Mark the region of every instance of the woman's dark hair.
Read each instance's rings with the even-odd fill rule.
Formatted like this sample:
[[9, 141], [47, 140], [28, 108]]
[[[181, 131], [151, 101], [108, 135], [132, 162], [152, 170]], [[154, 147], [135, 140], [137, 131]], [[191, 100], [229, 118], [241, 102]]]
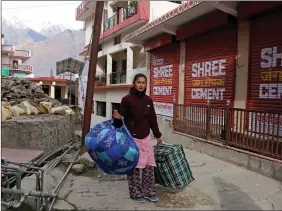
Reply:
[[[132, 84], [133, 85], [130, 89], [130, 93], [131, 92], [133, 91], [135, 87], [134, 88], [135, 83], [138, 79], [138, 78], [142, 77], [145, 78], [146, 84], [147, 82], [147, 78], [145, 74], [141, 73], [138, 73], [134, 76]], [[146, 88], [145, 91], [146, 93]]]

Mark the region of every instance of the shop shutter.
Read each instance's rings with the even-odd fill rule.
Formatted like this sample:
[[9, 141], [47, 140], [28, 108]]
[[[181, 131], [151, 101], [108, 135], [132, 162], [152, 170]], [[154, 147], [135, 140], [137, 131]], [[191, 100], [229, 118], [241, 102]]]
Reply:
[[171, 43], [150, 51], [150, 95], [154, 103], [157, 115], [161, 115], [173, 117], [173, 104], [178, 102], [179, 66], [179, 52], [180, 48], [178, 43]]
[[234, 85], [236, 69], [237, 36], [236, 28], [233, 26], [228, 28], [218, 29], [198, 36], [192, 37], [186, 40], [186, 51], [185, 74], [185, 104], [206, 104], [209, 99], [212, 105], [220, 106], [225, 106], [228, 99], [232, 104], [234, 97]]
[[282, 10], [278, 13], [272, 14], [267, 16], [261, 17], [251, 21], [250, 38], [250, 63], [249, 86], [249, 109], [268, 110], [282, 112], [282, 29], [281, 25], [282, 17]]

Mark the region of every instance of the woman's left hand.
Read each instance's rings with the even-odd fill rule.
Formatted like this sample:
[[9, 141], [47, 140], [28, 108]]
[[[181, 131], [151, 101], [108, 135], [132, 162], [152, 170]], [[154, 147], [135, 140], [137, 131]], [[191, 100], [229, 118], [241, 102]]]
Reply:
[[162, 143], [162, 138], [160, 137], [161, 138], [157, 138], [157, 145], [163, 144]]

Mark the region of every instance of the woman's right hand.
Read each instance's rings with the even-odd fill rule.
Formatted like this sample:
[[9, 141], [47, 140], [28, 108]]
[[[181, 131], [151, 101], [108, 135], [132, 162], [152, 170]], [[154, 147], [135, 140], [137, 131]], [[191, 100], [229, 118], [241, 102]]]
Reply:
[[120, 119], [121, 117], [121, 116], [117, 110], [114, 110], [113, 117], [116, 119]]

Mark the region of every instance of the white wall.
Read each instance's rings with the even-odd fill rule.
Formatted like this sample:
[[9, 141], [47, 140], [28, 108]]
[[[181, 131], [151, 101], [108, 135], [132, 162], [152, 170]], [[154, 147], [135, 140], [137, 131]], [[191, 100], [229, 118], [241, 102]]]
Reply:
[[[97, 124], [110, 119], [112, 118], [112, 104], [110, 103], [120, 103], [122, 98], [126, 95], [128, 94], [129, 90], [128, 88], [117, 88], [113, 89], [104, 89], [100, 90], [96, 89], [94, 98], [95, 104], [94, 103], [95, 107], [94, 109], [95, 113], [91, 115], [91, 127], [95, 126]], [[106, 102], [106, 117], [97, 116], [96, 113], [96, 101]]]
[[92, 29], [94, 21], [94, 15], [92, 15], [88, 17], [85, 22], [85, 46], [87, 46], [89, 44], [92, 32]]
[[151, 21], [155, 19], [160, 17], [166, 13], [174, 9], [179, 6], [181, 5], [179, 4], [166, 1], [150, 1], [150, 21]]

